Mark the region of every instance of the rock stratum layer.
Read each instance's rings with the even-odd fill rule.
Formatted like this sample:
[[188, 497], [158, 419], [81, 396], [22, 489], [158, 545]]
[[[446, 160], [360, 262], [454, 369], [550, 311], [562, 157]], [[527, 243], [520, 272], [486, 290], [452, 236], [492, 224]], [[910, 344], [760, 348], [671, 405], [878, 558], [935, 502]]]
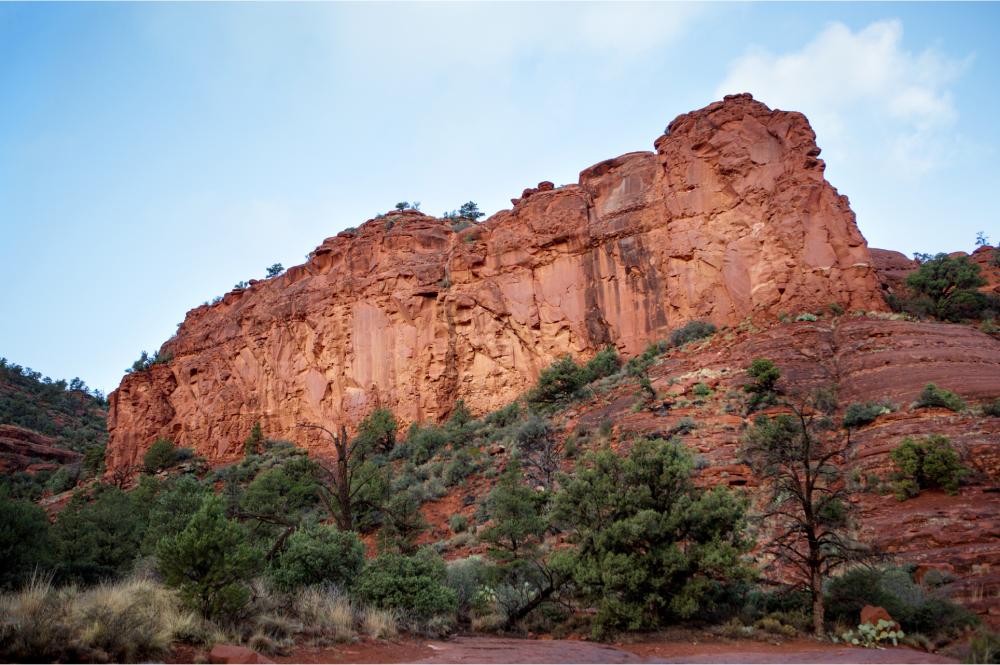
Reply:
[[803, 114], [772, 110], [747, 95], [736, 95], [675, 119], [649, 152], [630, 153], [584, 169], [577, 184], [555, 188], [548, 182], [527, 190], [506, 210], [468, 228], [410, 210], [391, 214], [324, 241], [305, 264], [225, 296], [220, 304], [195, 308], [161, 350], [171, 361], [130, 375], [110, 397], [108, 468], [135, 464], [156, 437], [166, 437], [217, 462], [237, 457], [253, 422], [260, 420], [268, 437], [319, 446], [296, 423], [355, 423], [378, 406], [390, 407], [402, 422], [441, 419], [460, 398], [475, 412], [483, 413], [509, 402], [533, 382], [540, 370], [562, 354], [586, 356], [609, 344], [628, 354], [692, 319], [727, 325], [840, 304], [846, 311], [886, 309], [873, 263], [847, 201], [825, 179], [814, 134]]

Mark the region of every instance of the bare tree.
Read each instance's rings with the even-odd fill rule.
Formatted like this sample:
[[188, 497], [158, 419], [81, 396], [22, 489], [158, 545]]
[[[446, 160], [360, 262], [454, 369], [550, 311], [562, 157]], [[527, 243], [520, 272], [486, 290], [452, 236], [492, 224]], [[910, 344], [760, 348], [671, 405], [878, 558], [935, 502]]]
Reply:
[[371, 446], [361, 438], [349, 439], [345, 425], [341, 425], [338, 433], [319, 425], [299, 422], [298, 427], [316, 429], [328, 435], [333, 443], [336, 459], [333, 468], [321, 460], [315, 460], [321, 472], [320, 485], [320, 498], [340, 529], [345, 531], [354, 530], [356, 513], [363, 507], [377, 508], [376, 502], [371, 499], [371, 491], [383, 476], [379, 468], [370, 462]]
[[870, 550], [849, 537], [852, 528], [844, 469], [852, 453], [851, 430], [839, 427], [830, 416], [836, 405], [828, 389], [783, 400], [779, 403], [787, 412], [774, 416], [759, 416], [746, 434], [743, 452], [745, 459], [770, 490], [760, 518], [773, 529], [765, 549], [779, 561], [790, 565], [811, 595], [814, 633], [818, 636], [823, 634], [825, 609], [823, 595], [823, 582], [837, 568], [847, 563], [872, 556]]

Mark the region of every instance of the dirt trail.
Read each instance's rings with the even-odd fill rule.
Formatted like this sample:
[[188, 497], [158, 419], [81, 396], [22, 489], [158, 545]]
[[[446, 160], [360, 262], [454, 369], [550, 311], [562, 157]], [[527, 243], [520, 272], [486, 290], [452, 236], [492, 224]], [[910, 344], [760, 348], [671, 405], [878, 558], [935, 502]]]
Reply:
[[528, 663], [876, 663], [953, 663], [958, 662], [938, 655], [905, 648], [877, 649], [852, 648], [803, 640], [775, 644], [743, 640], [724, 642], [652, 641], [614, 646], [592, 642], [569, 640], [536, 640], [478, 637], [459, 637], [446, 641], [427, 641], [409, 640], [393, 643], [364, 643], [333, 648], [297, 650], [289, 656], [276, 660], [289, 663]]

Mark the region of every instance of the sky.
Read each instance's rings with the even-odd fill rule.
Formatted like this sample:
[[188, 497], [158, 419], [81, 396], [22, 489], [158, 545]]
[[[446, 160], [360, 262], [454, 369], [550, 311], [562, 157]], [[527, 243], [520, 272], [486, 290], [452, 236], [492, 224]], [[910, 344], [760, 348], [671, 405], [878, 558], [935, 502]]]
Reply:
[[236, 282], [261, 277], [270, 264], [296, 265], [324, 239], [407, 200], [436, 215], [474, 199], [488, 215], [510, 206], [509, 199], [542, 180], [571, 184], [592, 163], [630, 151], [646, 150], [674, 117], [736, 92], [748, 91], [773, 108], [804, 111], [816, 131], [830, 182], [848, 197], [870, 246], [917, 252], [971, 250], [978, 230], [1000, 240], [994, 199], [1000, 190], [1000, 39], [1000, 3], [528, 4], [441, 3], [291, 4], [28, 4], [0, 4], [0, 355], [56, 378], [82, 377], [90, 386], [110, 392], [142, 350], [152, 351], [173, 334], [186, 311], [231, 289]]

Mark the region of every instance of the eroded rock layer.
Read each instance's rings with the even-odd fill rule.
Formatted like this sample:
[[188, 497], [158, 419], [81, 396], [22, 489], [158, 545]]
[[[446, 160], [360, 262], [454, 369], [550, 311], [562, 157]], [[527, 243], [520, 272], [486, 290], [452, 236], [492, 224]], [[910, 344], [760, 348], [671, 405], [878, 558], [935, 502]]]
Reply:
[[412, 211], [390, 214], [323, 242], [305, 264], [190, 312], [178, 332], [161, 350], [173, 360], [128, 376], [110, 397], [108, 467], [135, 464], [156, 437], [165, 436], [218, 462], [236, 457], [253, 423], [260, 420], [268, 437], [317, 446], [295, 423], [355, 423], [378, 405], [390, 407], [403, 422], [441, 419], [460, 398], [475, 412], [483, 413], [509, 402], [534, 381], [539, 370], [564, 353], [585, 357], [610, 343], [629, 354], [692, 318], [727, 325], [840, 304], [846, 311], [886, 309], [870, 256], [846, 199], [825, 181], [814, 133], [802, 114], [771, 110], [748, 95], [736, 95], [675, 119], [651, 152], [630, 153], [583, 170], [577, 184], [557, 188], [542, 182], [485, 222], [467, 227]]

